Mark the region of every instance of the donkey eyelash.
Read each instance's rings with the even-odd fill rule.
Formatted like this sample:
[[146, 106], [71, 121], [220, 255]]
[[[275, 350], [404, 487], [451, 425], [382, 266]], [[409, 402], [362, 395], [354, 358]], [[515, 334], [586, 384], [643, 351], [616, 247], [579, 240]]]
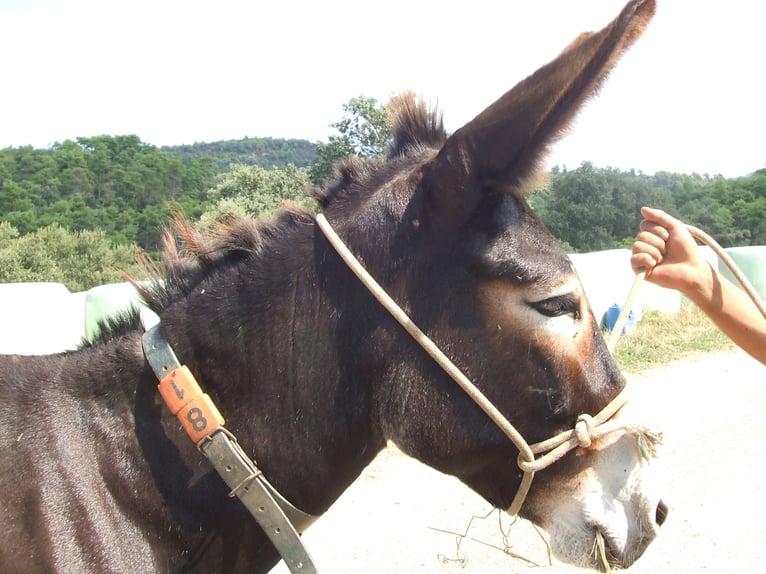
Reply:
[[566, 315], [570, 315], [575, 319], [580, 319], [580, 308], [578, 298], [573, 294], [568, 294], [557, 296], [528, 304], [539, 313], [548, 317], [558, 317]]

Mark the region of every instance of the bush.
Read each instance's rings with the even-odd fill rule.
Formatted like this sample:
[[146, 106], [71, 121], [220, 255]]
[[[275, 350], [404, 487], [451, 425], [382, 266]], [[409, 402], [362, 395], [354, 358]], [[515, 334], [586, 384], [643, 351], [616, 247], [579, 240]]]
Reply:
[[124, 281], [124, 273], [138, 275], [142, 272], [136, 258], [137, 250], [136, 246], [112, 245], [102, 230], [71, 232], [56, 223], [21, 236], [16, 229], [7, 222], [0, 222], [0, 282], [56, 282], [64, 284], [71, 292], [83, 291], [101, 284]]

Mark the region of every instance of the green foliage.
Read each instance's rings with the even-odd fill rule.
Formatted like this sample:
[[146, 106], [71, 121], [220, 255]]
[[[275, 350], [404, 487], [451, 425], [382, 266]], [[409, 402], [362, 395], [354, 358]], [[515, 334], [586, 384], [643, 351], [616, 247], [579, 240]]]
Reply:
[[330, 125], [340, 133], [329, 137], [327, 143], [317, 143], [316, 156], [310, 168], [309, 174], [310, 182], [319, 187], [329, 180], [333, 173], [333, 167], [336, 162], [352, 155], [360, 157], [376, 157], [382, 155], [391, 135], [391, 128], [385, 106], [380, 106], [374, 98], [359, 96], [343, 105], [344, 116], [340, 121]]
[[136, 261], [136, 248], [123, 245], [111, 246], [103, 230], [70, 232], [55, 223], [23, 236], [7, 222], [0, 222], [0, 282], [34, 282], [41, 281], [62, 283], [73, 292], [86, 290], [95, 286], [124, 280], [121, 271], [138, 275], [141, 271]]
[[653, 185], [652, 178], [634, 171], [624, 172], [611, 168], [601, 169], [585, 161], [577, 170], [562, 173], [554, 171], [548, 188], [539, 193], [533, 204], [541, 218], [553, 233], [574, 250], [581, 251], [594, 251], [615, 248], [627, 238], [633, 238], [637, 232], [640, 219], [640, 206], [645, 205], [661, 207], [669, 205], [669, 194]]
[[353, 154], [359, 157], [376, 157], [382, 155], [391, 135], [391, 128], [385, 106], [379, 105], [374, 98], [359, 96], [343, 105], [344, 116], [340, 121], [332, 125], [347, 142]]
[[251, 138], [246, 138], [239, 140], [231, 140], [206, 143], [196, 143], [188, 145], [164, 146], [162, 150], [179, 159], [186, 165], [190, 162], [196, 160], [210, 160], [217, 172], [226, 172], [231, 164], [244, 165], [252, 165], [267, 168], [284, 168], [291, 164], [300, 167], [308, 167], [314, 159], [316, 154], [316, 145], [306, 140], [293, 139]]
[[252, 216], [269, 215], [281, 207], [287, 201], [296, 203], [308, 209], [313, 209], [313, 202], [305, 192], [309, 184], [307, 169], [289, 164], [286, 168], [280, 169], [275, 168], [267, 169], [257, 166], [233, 165], [228, 173], [222, 175], [217, 186], [209, 192], [209, 199], [213, 207], [204, 213], [201, 218], [202, 226], [208, 226], [216, 221], [224, 221], [228, 218], [247, 215]]
[[48, 149], [8, 148], [0, 150], [0, 219], [8, 222], [25, 235], [53, 223], [74, 231], [102, 229], [112, 241], [129, 244], [136, 243], [148, 250], [157, 250], [161, 229], [160, 222], [165, 218], [168, 204], [174, 204], [196, 216], [204, 212], [206, 197], [205, 192], [213, 184], [214, 170], [212, 160], [192, 159], [185, 165], [177, 158], [143, 142], [135, 135], [80, 138], [55, 144]]
[[[136, 135], [83, 137], [54, 144], [45, 150], [26, 147], [0, 149], [0, 280], [52, 280], [64, 276], [73, 287], [119, 278], [98, 278], [103, 269], [131, 267], [133, 244], [151, 252], [158, 250], [161, 228], [166, 224], [170, 207], [205, 224], [234, 215], [260, 215], [272, 212], [288, 199], [314, 209], [304, 190], [311, 184], [322, 185], [333, 175], [333, 163], [349, 156], [374, 157], [382, 155], [391, 137], [386, 107], [360, 95], [343, 106], [343, 117], [332, 126], [339, 133], [315, 145], [306, 141], [259, 138], [159, 148], [142, 142]], [[632, 170], [627, 172], [586, 163], [572, 171], [553, 169], [548, 185], [530, 198], [534, 210], [571, 251], [588, 251], [630, 246], [638, 229], [642, 204], [662, 208], [688, 223], [701, 227], [725, 246], [766, 244], [766, 168], [736, 179], [660, 172], [651, 176]], [[57, 245], [89, 245], [91, 256], [72, 248], [47, 248], [45, 241]], [[85, 269], [88, 261], [96, 271]]]
[[352, 155], [352, 148], [344, 138], [337, 136], [330, 136], [328, 143], [320, 142], [317, 143], [317, 156], [310, 168], [309, 176], [311, 183], [317, 186], [323, 186], [330, 180], [334, 172], [334, 165], [338, 162]]
[[631, 170], [626, 172], [611, 168], [598, 168], [587, 161], [573, 171], [560, 171], [554, 168], [548, 186], [532, 196], [531, 204], [546, 225], [572, 251], [591, 251], [630, 246], [637, 232], [640, 219], [640, 207], [645, 205], [664, 209], [687, 223], [702, 228], [725, 247], [766, 243], [766, 173], [757, 172], [750, 176], [736, 179], [660, 172], [652, 176]]

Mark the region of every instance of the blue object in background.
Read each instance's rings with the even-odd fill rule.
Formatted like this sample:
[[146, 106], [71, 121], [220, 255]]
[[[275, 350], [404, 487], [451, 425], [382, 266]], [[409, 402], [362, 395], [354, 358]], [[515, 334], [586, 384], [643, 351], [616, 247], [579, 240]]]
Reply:
[[[620, 305], [614, 304], [607, 309], [604, 321], [605, 327], [610, 331], [612, 331], [622, 310]], [[625, 334], [634, 331], [637, 325], [635, 314], [631, 308], [621, 334]]]

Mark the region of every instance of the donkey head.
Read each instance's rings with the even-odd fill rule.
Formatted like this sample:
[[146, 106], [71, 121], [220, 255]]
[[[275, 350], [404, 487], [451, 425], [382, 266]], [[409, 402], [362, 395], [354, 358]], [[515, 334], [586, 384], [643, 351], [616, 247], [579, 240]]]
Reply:
[[[524, 197], [550, 146], [563, 134], [581, 105], [596, 92], [621, 54], [640, 36], [655, 11], [654, 0], [632, 0], [609, 26], [598, 33], [582, 34], [555, 59], [513, 88], [469, 123], [447, 138], [439, 120], [408, 95], [398, 100], [394, 142], [388, 160], [376, 166], [347, 163], [332, 202], [325, 197], [325, 213], [372, 272], [420, 325], [532, 444], [571, 427], [580, 413], [597, 414], [626, 384], [610, 356], [573, 267], [563, 249], [530, 209]], [[519, 484], [518, 451], [475, 404], [422, 352], [419, 361], [411, 361], [413, 345], [404, 334], [371, 330], [366, 343], [371, 357], [381, 357], [374, 371], [384, 371], [383, 382], [373, 390], [381, 434], [411, 455], [462, 480], [498, 507], [508, 508]], [[630, 565], [655, 535], [665, 509], [651, 485], [653, 468], [640, 458], [635, 443], [626, 436], [613, 436], [570, 454], [538, 475], [522, 513], [551, 532], [554, 551], [565, 561], [586, 564], [597, 532], [602, 533], [616, 562]]]

